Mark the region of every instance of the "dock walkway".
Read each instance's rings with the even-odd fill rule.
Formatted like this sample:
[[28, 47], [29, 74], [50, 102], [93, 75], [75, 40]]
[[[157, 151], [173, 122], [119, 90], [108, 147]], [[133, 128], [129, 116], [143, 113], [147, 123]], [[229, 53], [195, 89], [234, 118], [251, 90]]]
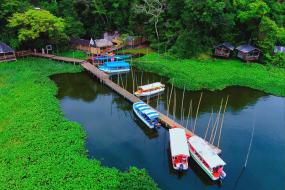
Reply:
[[[133, 103], [137, 102], [142, 101], [137, 97], [123, 88], [112, 81], [107, 74], [101, 71], [96, 67], [90, 63], [86, 61], [78, 59], [63, 57], [53, 55], [49, 54], [44, 54], [34, 53], [31, 55], [38, 57], [48, 58], [54, 60], [67, 62], [72, 63], [80, 64], [83, 68], [91, 73], [103, 83], [117, 93], [123, 97], [130, 102]], [[191, 136], [193, 135], [193, 133], [181, 125], [165, 115], [157, 111], [159, 114], [161, 123], [165, 125], [166, 127], [171, 128], [177, 127], [185, 129], [187, 134]], [[212, 145], [209, 145], [212, 147], [213, 151], [219, 154], [221, 151], [220, 149]]]

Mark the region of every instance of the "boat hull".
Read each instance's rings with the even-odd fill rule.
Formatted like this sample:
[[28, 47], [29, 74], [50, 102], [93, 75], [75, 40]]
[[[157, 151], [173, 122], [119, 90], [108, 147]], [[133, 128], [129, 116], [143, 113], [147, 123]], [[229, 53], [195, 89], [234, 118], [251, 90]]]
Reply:
[[162, 89], [159, 89], [147, 92], [139, 93], [141, 94], [135, 93], [135, 95], [139, 97], [143, 97], [157, 95], [165, 90], [165, 88], [160, 88]]
[[150, 129], [154, 129], [154, 126], [153, 126], [146, 121], [143, 117], [144, 116], [140, 116], [142, 115], [136, 110], [135, 106], [133, 106], [133, 109], [135, 113], [137, 116], [138, 117], [139, 117], [142, 122], [146, 124], [144, 125], [147, 125]]
[[195, 161], [204, 171], [213, 181], [219, 180], [221, 178], [213, 176], [210, 170], [205, 167], [193, 152], [191, 150], [189, 151], [191, 156]]

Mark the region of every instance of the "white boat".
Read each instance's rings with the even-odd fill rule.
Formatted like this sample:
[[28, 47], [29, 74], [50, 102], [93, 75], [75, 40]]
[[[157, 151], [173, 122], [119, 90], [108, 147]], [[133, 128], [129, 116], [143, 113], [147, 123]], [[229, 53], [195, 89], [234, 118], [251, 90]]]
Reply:
[[159, 121], [158, 123], [159, 115], [159, 114], [148, 105], [143, 102], [137, 102], [133, 104], [133, 109], [136, 114], [148, 127], [152, 129], [152, 128], [159, 127], [160, 125]]
[[180, 171], [189, 169], [188, 168], [188, 158], [190, 157], [188, 144], [187, 143], [186, 133], [184, 129], [180, 128], [172, 128], [174, 129], [169, 129], [170, 138], [170, 142], [171, 156], [173, 168], [176, 170], [180, 170]]
[[164, 91], [165, 89], [165, 85], [159, 82], [156, 82], [151, 84], [140, 86], [139, 86], [137, 91], [134, 94], [139, 97], [155, 95], [156, 94], [158, 94]]
[[193, 136], [188, 139], [189, 149], [191, 156], [212, 180], [222, 180], [226, 177], [226, 173], [223, 170], [224, 165], [226, 164], [212, 149], [209, 145], [209, 144], [199, 137], [197, 136]]

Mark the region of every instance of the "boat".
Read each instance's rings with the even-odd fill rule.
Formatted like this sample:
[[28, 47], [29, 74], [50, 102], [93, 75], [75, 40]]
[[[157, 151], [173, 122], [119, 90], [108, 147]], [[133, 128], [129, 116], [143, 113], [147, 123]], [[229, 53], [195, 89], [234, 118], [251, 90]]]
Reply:
[[146, 103], [142, 102], [137, 102], [133, 104], [133, 109], [136, 115], [151, 129], [156, 128], [160, 126], [160, 124], [158, 120], [159, 118], [159, 114], [148, 105]]
[[218, 180], [222, 181], [226, 176], [226, 174], [223, 169], [224, 165], [226, 164], [212, 149], [209, 144], [199, 137], [197, 136], [193, 136], [188, 139], [189, 149], [191, 156], [198, 164], [211, 179], [215, 181]]
[[129, 55], [101, 55], [103, 56], [98, 56], [93, 58], [94, 61], [120, 61], [128, 59], [132, 56]]
[[171, 155], [172, 165], [175, 170], [183, 171], [188, 169], [188, 160], [190, 156], [189, 152], [189, 148], [187, 142], [186, 133], [184, 129], [180, 128], [171, 128], [173, 129], [169, 129], [170, 139], [170, 143]]
[[165, 89], [165, 85], [159, 82], [156, 82], [151, 84], [140, 86], [139, 86], [137, 91], [134, 94], [139, 97], [148, 96], [150, 96], [158, 94], [164, 91]]
[[129, 63], [128, 63], [124, 61], [115, 61], [111, 62], [106, 62], [102, 65], [98, 67], [99, 69], [100, 70], [109, 74], [115, 74], [128, 72], [130, 71], [130, 67]]

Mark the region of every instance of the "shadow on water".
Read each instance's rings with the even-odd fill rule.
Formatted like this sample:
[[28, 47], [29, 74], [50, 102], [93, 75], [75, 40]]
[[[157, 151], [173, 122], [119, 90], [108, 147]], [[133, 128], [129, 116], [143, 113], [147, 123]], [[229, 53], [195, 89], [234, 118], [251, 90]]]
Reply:
[[[203, 91], [203, 97], [197, 123], [199, 127], [196, 132], [202, 136], [213, 106], [216, 115], [222, 97], [230, 96], [228, 108], [225, 117], [221, 146], [222, 151], [222, 157], [227, 163], [225, 169], [227, 177], [221, 186], [211, 181], [194, 160], [189, 159], [189, 170], [182, 173], [173, 170], [170, 159], [168, 130], [164, 128], [153, 130], [146, 127], [133, 113], [131, 104], [105, 86], [101, 84], [88, 73], [83, 73], [54, 75], [50, 78], [58, 85], [58, 97], [63, 112], [68, 119], [80, 123], [87, 133], [86, 146], [90, 159], [95, 158], [101, 161], [103, 165], [114, 167], [124, 170], [131, 166], [135, 166], [139, 168], [145, 168], [162, 189], [256, 189], [264, 190], [269, 189], [285, 189], [285, 171], [279, 168], [285, 164], [285, 117], [285, 107], [284, 98], [272, 96], [259, 91], [241, 87], [230, 87], [220, 91]], [[155, 97], [149, 100], [150, 105], [159, 109], [162, 113], [166, 113], [167, 96], [171, 88], [166, 79], [154, 74], [133, 70], [137, 86], [143, 84], [159, 81], [166, 84], [166, 92], [160, 96], [159, 102]], [[183, 90], [174, 88], [176, 92], [177, 104], [175, 116], [177, 122], [186, 122], [182, 118], [186, 116], [190, 100], [193, 99], [193, 108], [197, 107], [198, 100], [202, 91], [185, 93], [184, 105], [185, 111], [181, 114], [181, 107]], [[252, 150], [247, 168], [241, 173], [242, 168], [247, 150], [252, 127], [252, 115], [256, 115], [256, 130], [252, 146]], [[118, 78], [113, 75], [112, 80], [132, 92], [133, 88], [131, 73]], [[174, 101], [172, 100], [170, 106], [171, 111], [169, 116], [173, 118], [173, 107]]]

